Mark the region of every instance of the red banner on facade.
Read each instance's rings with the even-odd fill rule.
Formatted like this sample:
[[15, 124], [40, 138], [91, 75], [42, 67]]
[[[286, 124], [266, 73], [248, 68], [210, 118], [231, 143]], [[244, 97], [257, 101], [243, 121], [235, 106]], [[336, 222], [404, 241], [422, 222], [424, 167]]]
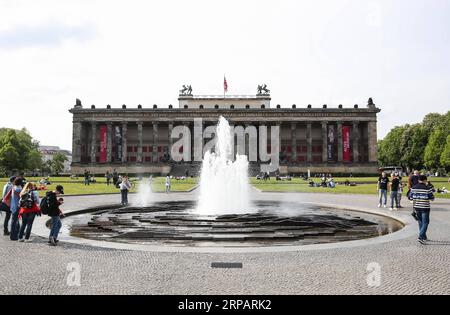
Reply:
[[107, 161], [107, 126], [105, 125], [101, 125], [100, 128], [100, 149], [99, 162], [102, 163], [106, 163]]
[[344, 126], [342, 127], [343, 145], [343, 161], [346, 162], [351, 162], [351, 158], [350, 141], [350, 126]]

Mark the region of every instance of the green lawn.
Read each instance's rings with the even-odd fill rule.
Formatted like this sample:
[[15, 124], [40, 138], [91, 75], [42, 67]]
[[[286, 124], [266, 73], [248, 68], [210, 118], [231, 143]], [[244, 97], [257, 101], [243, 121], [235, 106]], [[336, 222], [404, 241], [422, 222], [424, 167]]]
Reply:
[[[53, 190], [59, 184], [64, 185], [65, 195], [78, 195], [101, 194], [106, 194], [119, 193], [119, 189], [111, 185], [106, 185], [106, 180], [97, 178], [98, 183], [90, 184], [89, 186], [85, 186], [83, 182], [79, 180], [72, 180], [68, 177], [64, 178], [58, 178], [50, 178], [51, 185], [46, 186], [48, 190]], [[197, 185], [198, 179], [196, 178], [191, 178], [184, 180], [179, 180], [171, 179], [171, 192], [184, 192], [189, 191]], [[154, 178], [152, 186], [154, 192], [165, 192], [165, 178]], [[136, 179], [130, 179], [133, 181], [134, 185], [131, 192], [137, 192], [139, 183]], [[36, 181], [39, 179], [33, 178], [27, 178], [28, 181]], [[45, 191], [40, 191], [41, 196], [45, 195]], [[2, 182], [6, 182], [6, 179], [0, 179]]]
[[[269, 192], [296, 192], [319, 193], [348, 194], [368, 194], [377, 195], [377, 178], [366, 178], [363, 180], [358, 181], [351, 179], [350, 182], [366, 182], [371, 181], [375, 184], [357, 184], [357, 186], [353, 186], [337, 185], [336, 188], [310, 187], [308, 186], [309, 181], [306, 181], [296, 178], [291, 181], [277, 181], [273, 178], [269, 181], [258, 180], [252, 177], [250, 181], [253, 186], [262, 191]], [[435, 194], [437, 198], [445, 198], [450, 199], [450, 194]], [[440, 181], [433, 181], [436, 188], [443, 186], [447, 183], [447, 179], [438, 185], [436, 183]], [[344, 182], [346, 178], [335, 178], [336, 182]], [[316, 183], [320, 183], [320, 179], [316, 178], [311, 179]]]
[[[342, 178], [335, 178], [336, 183], [343, 182], [347, 179], [351, 182], [362, 183], [352, 187], [343, 185], [337, 185], [335, 189], [318, 187], [309, 187], [308, 182], [295, 177], [292, 181], [277, 181], [273, 178], [269, 181], [257, 180], [251, 177], [250, 183], [262, 191], [283, 192], [297, 192], [320, 193], [349, 194], [377, 194], [376, 184], [378, 177], [351, 178]], [[112, 185], [106, 186], [106, 179], [102, 177], [96, 177], [97, 183], [85, 187], [82, 176], [75, 180], [68, 177], [51, 177], [50, 180], [53, 183], [46, 188], [53, 190], [58, 183], [64, 186], [66, 195], [104, 194], [113, 193], [119, 193], [119, 190]], [[185, 180], [179, 181], [172, 179], [172, 185], [171, 190], [174, 192], [184, 192], [189, 191], [195, 187], [198, 183], [198, 178], [190, 178]], [[165, 177], [154, 178], [153, 185], [153, 192], [165, 192]], [[450, 188], [447, 178], [432, 178], [431, 180], [436, 188], [440, 188], [444, 186]], [[435, 194], [439, 198], [446, 198], [450, 199], [450, 194]], [[29, 177], [28, 181], [37, 181], [42, 178], [35, 178]], [[313, 182], [320, 183], [320, 178], [313, 178]], [[0, 182], [6, 182], [7, 178], [1, 178]], [[136, 185], [131, 192], [137, 191]], [[41, 196], [46, 192], [41, 191]], [[366, 184], [371, 181], [374, 184]], [[137, 183], [136, 179], [131, 180]]]

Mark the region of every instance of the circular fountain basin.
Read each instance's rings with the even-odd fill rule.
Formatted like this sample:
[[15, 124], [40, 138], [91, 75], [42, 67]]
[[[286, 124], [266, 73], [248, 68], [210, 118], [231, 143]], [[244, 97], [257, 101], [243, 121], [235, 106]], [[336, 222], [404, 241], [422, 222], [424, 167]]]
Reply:
[[321, 244], [367, 239], [393, 233], [403, 228], [403, 224], [394, 219], [379, 215], [317, 206], [293, 202], [287, 203], [272, 201], [256, 202], [254, 206], [258, 209], [255, 213], [223, 215], [199, 215], [195, 213], [196, 202], [191, 201], [167, 202], [156, 203], [150, 207], [128, 207], [111, 210], [105, 210], [71, 216], [64, 219], [65, 231], [72, 236], [95, 240], [133, 244], [166, 245], [204, 247], [232, 247], [283, 246]]

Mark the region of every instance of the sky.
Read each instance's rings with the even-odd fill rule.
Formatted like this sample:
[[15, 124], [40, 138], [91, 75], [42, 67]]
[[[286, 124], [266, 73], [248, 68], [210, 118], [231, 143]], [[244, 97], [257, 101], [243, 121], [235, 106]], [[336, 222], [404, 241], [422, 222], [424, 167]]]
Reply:
[[257, 85], [265, 83], [271, 91], [272, 105], [307, 107], [308, 103], [318, 108], [327, 103], [329, 107], [361, 105], [365, 106], [370, 96], [382, 111], [378, 117], [378, 137], [383, 138], [393, 126], [419, 122], [429, 112], [443, 113], [450, 110], [450, 0], [309, 0], [226, 0], [166, 0], [162, 1], [136, 0], [0, 0], [0, 127], [25, 128], [43, 145], [57, 145], [70, 151], [72, 140], [72, 117], [68, 111], [79, 97], [84, 106], [119, 107], [126, 103], [128, 107], [177, 104], [178, 92], [183, 84], [191, 84], [196, 95], [223, 94], [223, 75], [227, 78], [229, 94], [238, 95], [255, 94]]

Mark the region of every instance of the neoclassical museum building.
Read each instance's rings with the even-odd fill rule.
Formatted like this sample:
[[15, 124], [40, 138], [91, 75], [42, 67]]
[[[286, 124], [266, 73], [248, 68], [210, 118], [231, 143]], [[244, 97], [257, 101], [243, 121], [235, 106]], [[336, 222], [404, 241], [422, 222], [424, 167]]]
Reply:
[[[80, 174], [87, 170], [94, 174], [103, 174], [114, 169], [123, 174], [164, 174], [181, 175], [188, 171], [192, 176], [198, 173], [202, 162], [193, 158], [200, 151], [202, 157], [210, 137], [215, 135], [207, 134], [199, 140], [194, 137], [208, 128], [217, 124], [220, 116], [224, 116], [237, 131], [243, 131], [246, 148], [244, 153], [249, 156], [250, 147], [249, 134], [256, 130], [259, 138], [260, 127], [267, 127], [269, 136], [265, 150], [271, 151], [270, 127], [279, 126], [279, 174], [303, 174], [309, 171], [313, 173], [332, 173], [373, 174], [378, 172], [377, 155], [377, 115], [380, 111], [370, 98], [367, 105], [348, 108], [340, 105], [334, 109], [325, 105], [319, 107], [293, 105], [288, 108], [279, 105], [273, 106], [269, 92], [260, 91], [254, 96], [194, 96], [191, 89], [186, 92], [180, 91], [178, 106], [159, 107], [155, 104], [149, 108], [139, 105], [131, 107], [124, 105], [120, 108], [112, 108], [108, 105], [100, 109], [94, 105], [85, 108], [79, 99], [69, 112], [73, 114], [73, 129], [72, 174]], [[174, 161], [172, 147], [182, 135], [172, 132], [178, 126], [186, 127], [192, 136], [191, 152], [186, 152], [183, 146], [176, 149], [186, 157], [181, 161]], [[261, 142], [257, 141], [258, 149], [252, 154], [253, 158], [250, 163], [250, 173], [254, 175], [259, 172], [261, 162], [259, 155]]]

